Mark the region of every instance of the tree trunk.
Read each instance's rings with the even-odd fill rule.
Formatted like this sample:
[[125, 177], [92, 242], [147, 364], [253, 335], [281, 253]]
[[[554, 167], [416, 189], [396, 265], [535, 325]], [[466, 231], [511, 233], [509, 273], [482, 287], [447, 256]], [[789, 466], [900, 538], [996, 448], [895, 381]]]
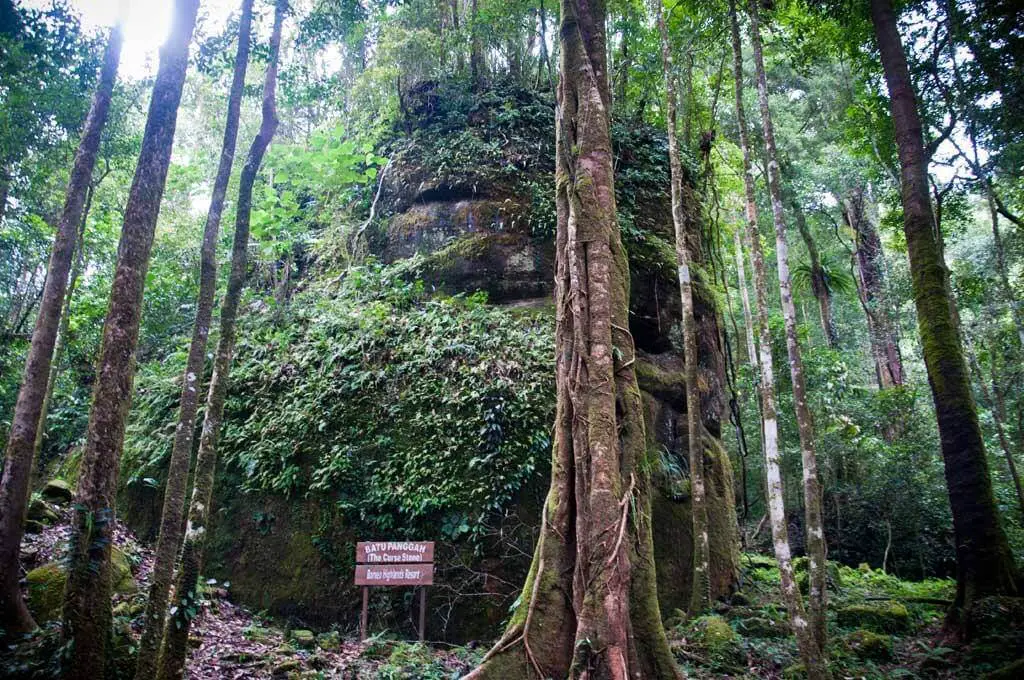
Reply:
[[872, 355], [876, 366], [876, 376], [880, 390], [904, 384], [904, 374], [895, 323], [885, 290], [882, 246], [876, 228], [867, 215], [865, 203], [864, 187], [856, 184], [843, 199], [843, 218], [855, 233], [857, 262], [859, 275], [857, 281], [859, 297], [867, 320]]
[[1000, 446], [1006, 460], [1008, 469], [1015, 488], [1020, 513], [1024, 518], [1024, 489], [1013, 458], [1012, 449], [1004, 425], [1006, 419], [1005, 404], [996, 379], [995, 364], [995, 356], [990, 357], [992, 372], [991, 394], [979, 361], [971, 347], [972, 343], [968, 339], [967, 344], [967, 350], [970, 367], [974, 372], [983, 398], [990, 404]]
[[69, 547], [69, 568], [64, 600], [64, 635], [69, 651], [64, 661], [64, 678], [77, 680], [103, 677], [111, 618], [110, 554], [114, 522], [116, 487], [128, 408], [131, 398], [144, 286], [162, 196], [170, 160], [178, 110], [188, 63], [188, 51], [198, 8], [198, 0], [180, 0], [176, 3], [171, 34], [161, 50], [161, 61], [153, 91], [139, 158], [127, 203], [97, 369], [97, 376], [77, 488], [74, 522]]
[[839, 344], [838, 337], [832, 310], [832, 292], [829, 286], [826, 273], [822, 265], [819, 251], [808, 226], [802, 209], [798, 202], [794, 201], [793, 208], [799, 232], [808, 251], [811, 271], [811, 282], [812, 292], [818, 302], [820, 322], [829, 349], [837, 349]]
[[797, 337], [796, 314], [791, 291], [785, 218], [783, 213], [781, 173], [778, 161], [770, 110], [760, 34], [758, 0], [750, 0], [749, 6], [751, 23], [750, 29], [759, 101], [768, 165], [768, 185], [775, 229], [777, 268], [794, 400], [794, 404], [800, 439], [804, 494], [806, 542], [809, 559], [809, 608], [811, 628], [818, 652], [824, 654], [826, 635], [826, 550], [824, 534], [821, 485], [818, 478], [813, 419], [808, 405], [801, 353]]
[[7, 204], [10, 187], [10, 178], [8, 170], [9, 164], [5, 158], [0, 169], [0, 225], [2, 225], [6, 214]]
[[561, 0], [560, 80], [556, 113], [556, 388], [557, 398], [551, 485], [543, 513], [540, 537], [520, 604], [504, 635], [469, 678], [525, 679], [532, 676], [587, 679], [674, 679], [679, 677], [665, 637], [657, 601], [650, 522], [650, 484], [645, 464], [645, 435], [641, 398], [634, 371], [635, 349], [628, 327], [629, 270], [616, 219], [610, 128], [610, 103], [605, 44], [606, 3]]
[[970, 608], [977, 597], [1016, 592], [1014, 564], [994, 500], [985, 449], [953, 310], [940, 248], [933, 227], [933, 214], [928, 192], [927, 161], [915, 95], [891, 0], [871, 0], [871, 12], [887, 85], [901, 169], [901, 188], [904, 224], [922, 351], [935, 405], [957, 549], [957, 595], [946, 621], [954, 632], [960, 628], [962, 611]]
[[670, 172], [671, 202], [682, 309], [682, 329], [684, 341], [684, 350], [692, 520], [693, 528], [693, 577], [689, 613], [696, 616], [710, 605], [710, 565], [707, 509], [705, 495], [701, 410], [697, 365], [698, 342], [696, 330], [689, 250], [686, 239], [694, 225], [684, 212], [682, 171], [677, 135], [676, 83], [673, 71], [673, 60], [661, 0], [653, 0], [661, 44], [662, 62], [666, 93], [666, 116]]
[[782, 595], [790, 617], [802, 659], [811, 679], [830, 677], [815, 632], [809, 627], [800, 594], [795, 581], [792, 565], [781, 471], [774, 383], [774, 371], [769, 332], [766, 269], [758, 229], [758, 219], [751, 159], [751, 149], [743, 107], [743, 85], [742, 54], [736, 0], [730, 0], [730, 11], [737, 117], [744, 162], [744, 181], [748, 240], [750, 244], [754, 271], [759, 339], [759, 358], [763, 437], [768, 505], [775, 554], [779, 563]]
[[746, 279], [745, 264], [742, 230], [738, 229], [734, 233], [734, 243], [736, 264], [738, 280], [738, 287], [740, 291], [744, 321], [747, 356], [748, 361], [756, 370], [758, 362], [754, 331], [754, 324], [751, 312], [749, 292]]
[[79, 226], [112, 96], [122, 42], [122, 33], [119, 25], [112, 29], [104, 57], [100, 77], [70, 175], [64, 206], [51, 254], [48, 272], [6, 448], [3, 475], [0, 481], [0, 617], [0, 627], [8, 634], [29, 632], [36, 627], [22, 599], [19, 583], [20, 572], [19, 555], [36, 443], [64, 301], [68, 278], [75, 252]]
[[482, 85], [486, 67], [484, 60], [484, 56], [482, 42], [480, 36], [480, 31], [478, 11], [478, 0], [470, 0], [470, 62], [471, 84], [474, 91], [478, 91]]
[[45, 395], [41, 406], [37, 431], [33, 449], [33, 460], [39, 460], [46, 433], [47, 418], [56, 384], [60, 371], [63, 355], [67, 342], [72, 304], [78, 281], [84, 266], [84, 234], [97, 182], [88, 187], [82, 215], [78, 229], [76, 253], [71, 270], [54, 344], [53, 357], [48, 377]]
[[206, 408], [197, 458], [193, 489], [179, 571], [175, 587], [173, 624], [165, 627], [157, 677], [161, 680], [182, 678], [191, 622], [197, 612], [199, 574], [201, 570], [211, 503], [218, 444], [235, 341], [237, 312], [246, 278], [253, 187], [264, 156], [277, 128], [276, 97], [278, 63], [283, 19], [288, 5], [287, 0], [276, 0], [269, 62], [264, 83], [261, 126], [249, 149], [247, 159], [240, 176], [232, 259], [227, 291], [221, 307], [220, 332], [213, 373], [209, 384]]
[[143, 633], [140, 640], [135, 679], [151, 680], [156, 670], [160, 643], [163, 636], [169, 594], [175, 563], [181, 546], [188, 473], [194, 435], [198, 398], [198, 387], [201, 381], [217, 282], [216, 248], [224, 202], [234, 160], [240, 115], [240, 108], [248, 62], [253, 0], [242, 0], [237, 49], [221, 154], [202, 240], [197, 312], [185, 369], [183, 373], [177, 425], [168, 470], [161, 520], [149, 590]]
[[1024, 313], [1010, 283], [1004, 247], [999, 225], [999, 215], [994, 188], [990, 177], [978, 177], [985, 184], [987, 204], [989, 208], [998, 278], [1006, 304], [1008, 305], [1017, 331], [1018, 341], [1022, 350], [1024, 350]]

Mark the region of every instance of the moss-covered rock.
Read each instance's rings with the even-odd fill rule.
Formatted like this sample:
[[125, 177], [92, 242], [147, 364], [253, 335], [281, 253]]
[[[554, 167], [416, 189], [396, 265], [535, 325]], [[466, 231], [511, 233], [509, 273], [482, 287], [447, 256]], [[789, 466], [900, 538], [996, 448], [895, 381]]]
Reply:
[[319, 648], [326, 651], [336, 651], [340, 648], [341, 644], [340, 634], [336, 631], [329, 631], [329, 632], [318, 634], [316, 641]]
[[887, 603], [851, 605], [837, 610], [837, 622], [841, 627], [856, 628], [863, 628], [882, 633], [902, 633], [908, 631], [910, 626], [910, 619], [908, 610], [903, 604], [895, 602]]
[[731, 595], [728, 602], [734, 607], [741, 606], [747, 606], [751, 604], [749, 597], [742, 591], [737, 591]]
[[701, 636], [701, 641], [704, 646], [711, 651], [716, 651], [737, 640], [737, 637], [735, 632], [725, 619], [716, 615], [703, 617], [697, 621], [697, 628]]
[[844, 637], [843, 642], [846, 648], [859, 658], [863, 660], [882, 661], [889, 661], [893, 656], [893, 642], [891, 636], [863, 629], [859, 629], [850, 633]]
[[27, 509], [26, 516], [26, 520], [37, 522], [43, 525], [51, 525], [57, 523], [60, 518], [59, 514], [49, 503], [39, 496], [33, 496]]
[[298, 673], [302, 668], [301, 662], [296, 659], [287, 659], [278, 663], [272, 668], [271, 673], [273, 677], [286, 677], [292, 673]]
[[60, 479], [52, 479], [46, 483], [40, 493], [43, 499], [53, 503], [62, 504], [70, 502], [74, 497], [74, 491], [71, 485], [67, 481]]
[[[66, 579], [66, 566], [58, 562], [50, 562], [30, 571], [26, 577], [28, 585], [28, 607], [38, 623], [42, 623], [55, 620], [60, 616]], [[118, 548], [113, 548], [111, 560], [111, 582], [116, 594], [130, 594], [137, 591], [137, 586], [132, 575], [131, 563], [127, 555]], [[131, 604], [124, 608], [123, 615], [131, 615]]]
[[762, 616], [755, 616], [748, 618], [740, 619], [738, 623], [738, 629], [744, 637], [761, 638], [781, 638], [789, 636], [790, 632], [789, 625], [785, 622]]
[[28, 606], [36, 621], [41, 624], [58, 619], [61, 614], [66, 576], [64, 567], [55, 561], [29, 571], [26, 577], [27, 584]]
[[308, 649], [313, 648], [316, 644], [316, 637], [312, 631], [304, 629], [296, 629], [291, 632], [291, 639], [294, 644], [301, 648]]

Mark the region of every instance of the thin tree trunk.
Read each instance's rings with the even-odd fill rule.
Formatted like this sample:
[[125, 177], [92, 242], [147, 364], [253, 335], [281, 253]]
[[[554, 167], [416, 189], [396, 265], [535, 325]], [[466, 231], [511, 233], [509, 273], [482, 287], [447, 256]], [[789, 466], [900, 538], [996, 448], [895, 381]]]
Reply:
[[649, 476], [642, 464], [646, 439], [640, 395], [634, 371], [635, 348], [628, 326], [628, 262], [621, 244], [616, 216], [610, 130], [610, 104], [605, 37], [606, 3], [561, 0], [560, 80], [556, 113], [556, 388], [557, 398], [551, 485], [543, 514], [539, 541], [520, 604], [503, 637], [468, 678], [512, 680], [539, 677], [606, 679], [678, 679], [657, 604], [650, 523], [639, 519], [650, 513]]
[[480, 33], [478, 10], [478, 0], [470, 0], [470, 62], [471, 82], [473, 90], [477, 91], [482, 87], [486, 66], [484, 60], [483, 48]]
[[112, 29], [105, 52], [100, 77], [70, 175], [63, 209], [51, 254], [48, 272], [8, 438], [2, 479], [0, 483], [0, 615], [0, 628], [8, 634], [24, 633], [35, 629], [35, 624], [23, 601], [19, 584], [20, 571], [19, 556], [37, 436], [39, 430], [69, 273], [76, 248], [78, 230], [100, 143], [102, 130], [107, 120], [122, 44], [122, 28], [118, 25]]
[[539, 7], [539, 13], [540, 63], [538, 66], [537, 82], [536, 87], [540, 89], [542, 73], [542, 67], [547, 69], [547, 80], [552, 86], [552, 91], [555, 88], [553, 78], [551, 60], [547, 45], [547, 25], [546, 10], [544, 0], [540, 0]]
[[7, 169], [10, 165], [8, 161], [4, 158], [0, 172], [0, 226], [3, 223], [6, 213], [11, 178]]
[[82, 216], [78, 230], [76, 253], [70, 274], [65, 299], [62, 305], [62, 309], [53, 351], [53, 355], [44, 398], [41, 407], [38, 426], [34, 445], [33, 460], [39, 460], [46, 432], [47, 417], [59, 374], [66, 344], [73, 298], [84, 263], [84, 234], [93, 198], [95, 186], [91, 182], [87, 190]]
[[1008, 269], [1003, 242], [999, 227], [999, 216], [994, 189], [990, 178], [984, 177], [980, 180], [985, 184], [987, 203], [989, 208], [998, 278], [1006, 304], [1009, 306], [1016, 329], [1020, 347], [1024, 350], [1024, 315], [1009, 280]]
[[276, 95], [278, 64], [283, 19], [288, 5], [287, 0], [276, 0], [269, 62], [264, 83], [261, 126], [249, 149], [247, 159], [240, 176], [232, 259], [227, 291], [221, 307], [220, 332], [213, 373], [209, 384], [207, 401], [194, 478], [194, 483], [178, 576], [175, 586], [173, 624], [165, 627], [157, 678], [161, 680], [172, 680], [182, 677], [191, 622], [196, 613], [198, 598], [198, 581], [204, 555], [216, 465], [218, 439], [222, 423], [236, 332], [237, 312], [247, 273], [247, 259], [253, 187], [264, 156], [277, 128]]
[[1005, 458], [1016, 491], [1020, 513], [1024, 517], [1024, 489], [1013, 458], [1012, 449], [1004, 425], [1006, 418], [1004, 401], [998, 387], [995, 370], [995, 356], [990, 357], [992, 383], [990, 391], [980, 364], [968, 339], [967, 352], [970, 366], [974, 372], [983, 397], [991, 406], [999, 443]]
[[155, 82], [139, 159], [128, 198], [97, 369], [97, 376], [78, 481], [74, 520], [69, 546], [69, 564], [63, 611], [64, 625], [63, 632], [69, 651], [64, 663], [63, 676], [70, 680], [89, 680], [103, 676], [111, 621], [110, 553], [113, 535], [117, 476], [123, 445], [126, 418], [131, 398], [144, 287], [162, 195], [170, 161], [179, 104], [188, 64], [188, 51], [198, 8], [198, 0], [177, 0], [170, 37], [161, 49], [160, 67]]
[[922, 350], [935, 405], [957, 549], [957, 595], [946, 621], [953, 632], [961, 631], [961, 615], [978, 597], [1016, 592], [1014, 561], [996, 509], [985, 450], [947, 283], [946, 271], [935, 231], [928, 190], [927, 163], [917, 103], [891, 0], [871, 0], [871, 13], [886, 79], [901, 169], [901, 187], [904, 223]]
[[747, 360], [756, 370], [758, 362], [757, 350], [754, 333], [754, 323], [752, 318], [750, 301], [745, 269], [745, 258], [741, 230], [737, 229], [734, 233], [734, 242], [738, 284], [741, 295], [746, 340]]
[[690, 260], [687, 237], [693, 228], [693, 221], [684, 213], [682, 171], [677, 138], [676, 81], [673, 72], [673, 60], [661, 0], [653, 0], [661, 43], [662, 64], [666, 91], [666, 117], [670, 170], [671, 202], [682, 309], [682, 324], [685, 369], [693, 544], [693, 576], [689, 614], [696, 615], [710, 606], [710, 557], [707, 508], [705, 494], [702, 427], [697, 365], [698, 344], [695, 319]]
[[777, 267], [794, 399], [794, 404], [800, 439], [802, 459], [807, 551], [809, 558], [809, 608], [811, 628], [819, 653], [824, 654], [826, 637], [826, 550], [824, 532], [821, 485], [818, 478], [813, 419], [808, 405], [801, 353], [797, 338], [796, 313], [791, 291], [785, 218], [783, 213], [781, 173], [778, 161], [770, 110], [760, 34], [758, 0], [750, 0], [749, 9], [751, 24], [750, 29], [759, 101], [768, 165], [768, 185], [775, 229]]
[[800, 235], [808, 251], [810, 262], [812, 292], [818, 302], [820, 322], [829, 349], [837, 349], [839, 344], [832, 308], [832, 294], [817, 246], [806, 222], [805, 216], [799, 202], [794, 201], [792, 206]]
[[760, 337], [759, 357], [763, 436], [765, 456], [766, 492], [775, 553], [779, 564], [782, 593], [798, 643], [798, 647], [809, 676], [814, 680], [829, 677], [823, 654], [813, 630], [809, 628], [805, 610], [794, 578], [788, 534], [778, 441], [778, 429], [774, 385], [774, 371], [768, 322], [768, 311], [766, 269], [758, 231], [758, 220], [751, 157], [751, 149], [743, 107], [743, 86], [742, 53], [736, 0], [730, 0], [731, 33], [733, 50], [737, 118], [744, 161], [744, 180], [748, 239], [751, 250], [754, 272], [757, 307], [757, 323]]
[[232, 83], [229, 95], [223, 142], [202, 241], [197, 312], [185, 369], [182, 375], [182, 385], [176, 429], [168, 470], [161, 520], [148, 596], [144, 629], [140, 640], [135, 680], [151, 680], [155, 672], [164, 629], [170, 588], [176, 559], [181, 546], [188, 474], [194, 436], [198, 397], [211, 321], [217, 277], [216, 248], [226, 193], [234, 160], [240, 115], [240, 108], [248, 62], [253, 0], [242, 0], [237, 49]]

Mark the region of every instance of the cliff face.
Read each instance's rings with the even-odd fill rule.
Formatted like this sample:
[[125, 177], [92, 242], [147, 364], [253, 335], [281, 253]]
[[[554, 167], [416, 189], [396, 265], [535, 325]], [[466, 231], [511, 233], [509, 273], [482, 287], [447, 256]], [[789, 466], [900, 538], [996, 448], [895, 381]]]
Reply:
[[[401, 264], [407, 276], [442, 294], [487, 292], [487, 309], [464, 311], [459, 303], [423, 312], [411, 320], [401, 302], [369, 315], [376, 346], [348, 347], [346, 337], [367, 323], [343, 321], [380, 302], [354, 302], [334, 326], [307, 314], [282, 331], [288, 342], [271, 333], [241, 341], [227, 416], [206, 575], [230, 582], [233, 597], [249, 605], [319, 626], [355, 624], [360, 596], [352, 584], [355, 540], [403, 538], [438, 541], [436, 587], [431, 590], [430, 638], [463, 641], [496, 635], [525, 576], [547, 484], [550, 427], [553, 311], [553, 111], [550, 103], [527, 92], [492, 93], [468, 103], [421, 91], [427, 105], [410, 104], [411, 125], [382, 151], [391, 160], [381, 182], [379, 218], [367, 233], [368, 249], [383, 262]], [[664, 140], [652, 130], [616, 128], [617, 191], [624, 240], [631, 258], [631, 328], [640, 352], [637, 373], [646, 404], [648, 436], [656, 493], [653, 516], [660, 598], [666, 615], [688, 603], [692, 560], [683, 366]], [[736, 585], [738, 562], [732, 469], [718, 436], [725, 403], [716, 311], [709, 287], [701, 282], [697, 290], [706, 469], [711, 534], [713, 595], [725, 595]], [[129, 484], [123, 492], [127, 517], [144, 536], [153, 534], [161, 490], [151, 484]], [[374, 590], [375, 625], [411, 632], [405, 589]], [[153, 450], [152, 431], [173, 418], [172, 404], [154, 397], [149, 422], [136, 423], [135, 447]], [[410, 333], [437, 352], [436, 358], [402, 353], [389, 338]], [[138, 464], [124, 478], [159, 477]], [[441, 384], [440, 392], [416, 397], [425, 382]], [[412, 490], [426, 490], [414, 509], [405, 500]], [[452, 322], [448, 316], [464, 314], [477, 320]]]

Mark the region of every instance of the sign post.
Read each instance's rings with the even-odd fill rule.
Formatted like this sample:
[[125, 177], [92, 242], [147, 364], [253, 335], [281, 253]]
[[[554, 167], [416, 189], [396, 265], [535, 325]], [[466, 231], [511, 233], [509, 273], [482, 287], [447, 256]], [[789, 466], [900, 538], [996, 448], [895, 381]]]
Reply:
[[422, 643], [425, 638], [426, 602], [426, 587], [433, 584], [434, 542], [391, 541], [359, 542], [356, 547], [356, 561], [355, 584], [362, 587], [362, 607], [360, 625], [361, 640], [367, 640], [369, 591], [370, 586], [420, 586], [419, 639]]

